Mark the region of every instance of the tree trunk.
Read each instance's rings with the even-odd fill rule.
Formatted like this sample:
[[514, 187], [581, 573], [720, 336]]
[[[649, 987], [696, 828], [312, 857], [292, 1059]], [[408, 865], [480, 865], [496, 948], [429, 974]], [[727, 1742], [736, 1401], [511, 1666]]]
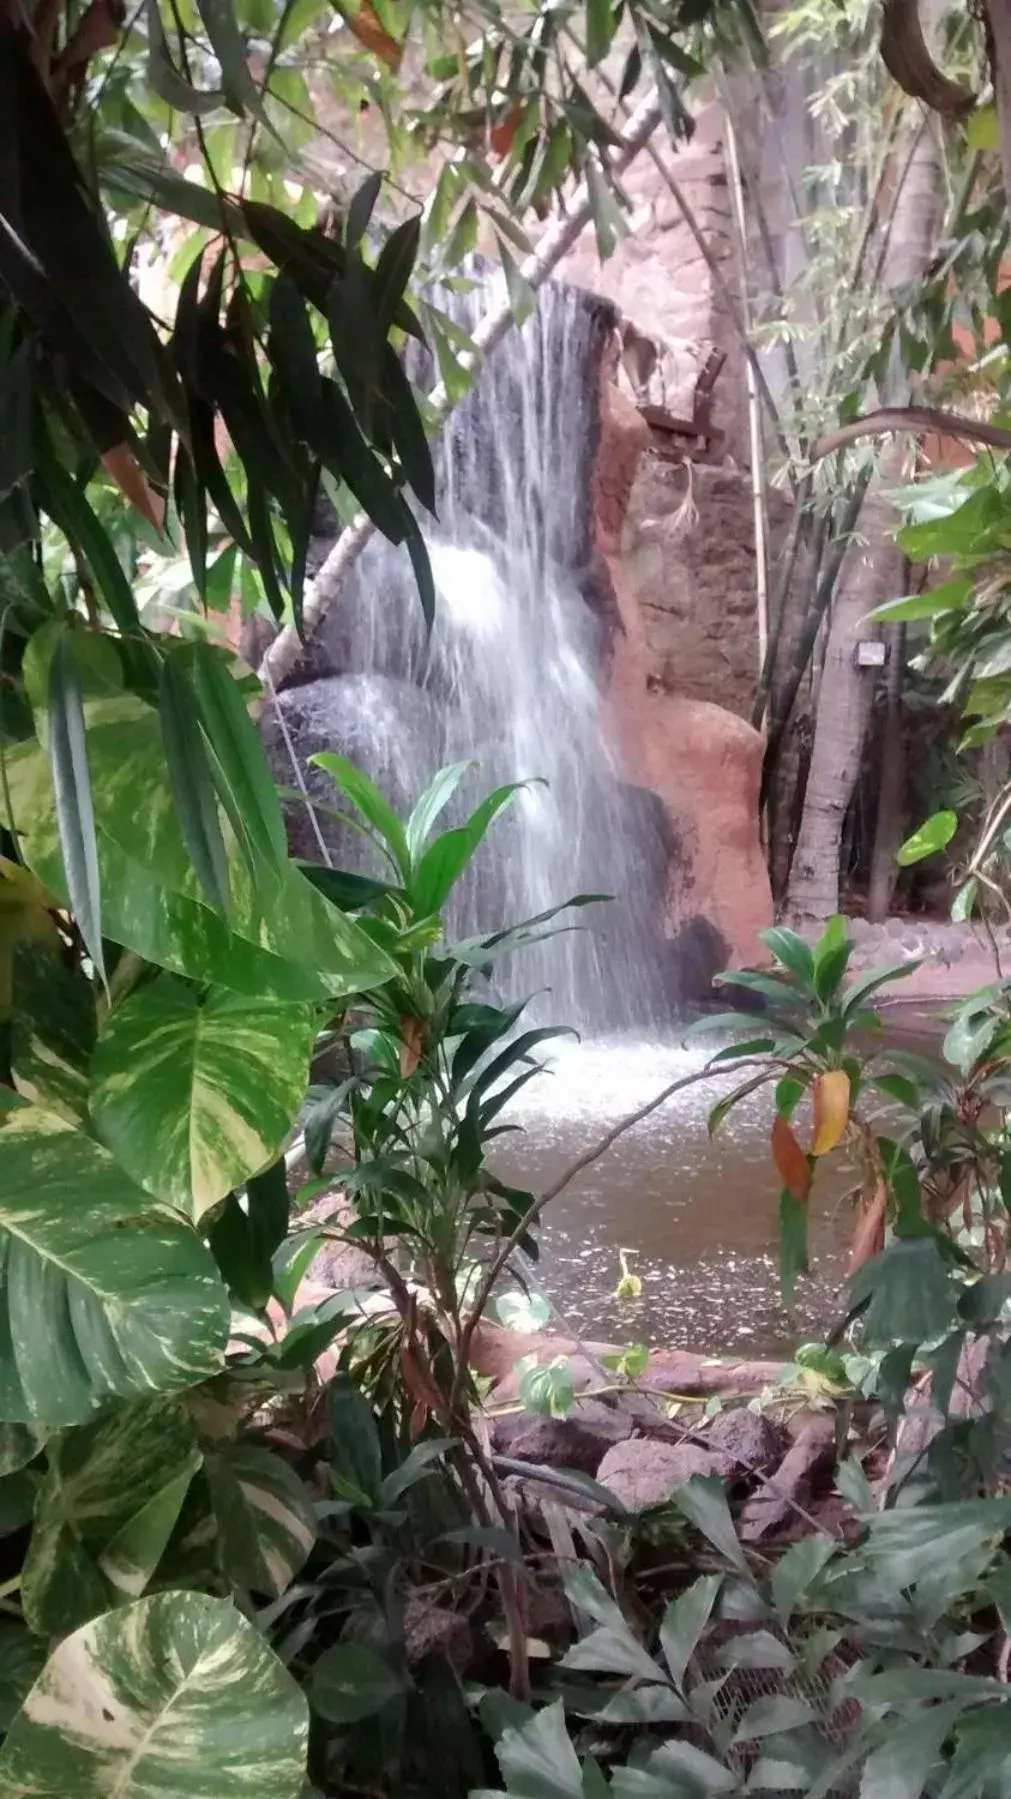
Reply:
[[[788, 888], [787, 911], [796, 918], [823, 921], [839, 911], [842, 827], [858, 775], [871, 705], [874, 674], [855, 665], [857, 644], [878, 634], [867, 617], [877, 606], [902, 592], [903, 559], [894, 538], [894, 519], [885, 493], [902, 479], [905, 452], [901, 439], [892, 439], [869, 489], [860, 520], [864, 542], [851, 548], [844, 562], [833, 608], [819, 693], [813, 746], [802, 820]], [[906, 171], [884, 255], [883, 280], [891, 289], [921, 278], [932, 257], [939, 222], [940, 152], [931, 126], [925, 123], [897, 154]]]
[[886, 713], [881, 745], [881, 769], [868, 895], [868, 917], [875, 923], [885, 920], [891, 908], [898, 871], [895, 856], [902, 840], [906, 775], [902, 706], [905, 665], [905, 626], [899, 624], [888, 626], [883, 634], [889, 650]]

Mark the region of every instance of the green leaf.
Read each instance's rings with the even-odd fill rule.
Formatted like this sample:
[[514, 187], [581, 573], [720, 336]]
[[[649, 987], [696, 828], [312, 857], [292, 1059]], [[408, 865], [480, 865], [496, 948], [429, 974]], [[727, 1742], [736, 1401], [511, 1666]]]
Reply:
[[228, 861], [221, 829], [213, 774], [204, 736], [196, 719], [196, 700], [187, 670], [179, 659], [168, 654], [161, 663], [159, 710], [167, 773], [183, 838], [204, 896], [210, 906], [227, 918], [230, 906], [230, 893]]
[[701, 1576], [682, 1594], [668, 1605], [661, 1627], [660, 1642], [671, 1677], [677, 1687], [683, 1689], [687, 1668], [710, 1618], [723, 1584], [723, 1576]]
[[808, 1702], [786, 1695], [766, 1695], [756, 1700], [747, 1709], [734, 1734], [733, 1743], [756, 1741], [768, 1736], [808, 1725], [816, 1721], [816, 1714]]
[[494, 819], [515, 799], [527, 783], [510, 783], [493, 791], [472, 814], [464, 826], [444, 834], [435, 841], [422, 858], [410, 884], [411, 896], [416, 913], [422, 917], [440, 912], [454, 884], [472, 859]]
[[61, 1425], [83, 1422], [104, 1401], [183, 1389], [221, 1366], [230, 1321], [227, 1297], [207, 1250], [192, 1228], [170, 1215], [152, 1210], [150, 1201], [101, 1147], [53, 1116], [25, 1106], [9, 1112], [0, 1132], [0, 1415], [9, 1421]]
[[255, 1593], [281, 1596], [307, 1559], [316, 1538], [315, 1511], [310, 1495], [294, 1470], [270, 1451], [238, 1442], [207, 1458], [207, 1474], [218, 1532], [219, 1552], [223, 1571], [230, 1581]]
[[581, 1768], [567, 1731], [563, 1704], [560, 1700], [541, 1710], [530, 1720], [518, 1726], [507, 1727], [494, 1747], [504, 1783], [512, 1794], [521, 1795], [523, 1799], [583, 1799], [583, 1782]]
[[920, 1707], [913, 1719], [886, 1717], [882, 1731], [883, 1740], [868, 1757], [861, 1774], [860, 1799], [920, 1799], [933, 1770], [940, 1759], [941, 1748], [957, 1716], [957, 1709], [949, 1706]]
[[65, 633], [59, 634], [49, 664], [48, 726], [54, 800], [64, 869], [70, 901], [80, 932], [96, 969], [103, 980], [105, 975], [102, 938], [100, 878], [81, 686], [71, 641]]
[[310, 1676], [309, 1691], [313, 1709], [331, 1724], [347, 1725], [375, 1715], [403, 1691], [403, 1682], [386, 1661], [374, 1650], [362, 1643], [346, 1642], [333, 1645], [314, 1664]]
[[335, 1476], [348, 1483], [372, 1503], [379, 1502], [382, 1476], [380, 1444], [374, 1412], [369, 1402], [347, 1374], [339, 1373], [331, 1382], [327, 1392], [327, 1407], [331, 1437], [331, 1467]]
[[896, 860], [901, 867], [910, 866], [942, 850], [950, 843], [958, 828], [958, 815], [953, 811], [945, 809], [936, 812], [903, 843], [896, 854]]
[[121, 1608], [88, 1623], [58, 1645], [28, 1695], [0, 1751], [0, 1799], [70, 1799], [165, 1799], [169, 1793], [214, 1794], [214, 1799], [299, 1799], [303, 1786], [308, 1736], [308, 1709], [296, 1685], [255, 1628], [229, 1601], [194, 1592], [165, 1592]]
[[932, 617], [941, 612], [964, 608], [972, 597], [973, 583], [969, 576], [959, 576], [918, 594], [889, 601], [874, 610], [869, 616], [875, 619], [894, 622], [912, 622]]
[[27, 1621], [39, 1635], [63, 1635], [95, 1614], [88, 1606], [89, 1591], [82, 1591], [83, 1552], [90, 1564], [100, 1611], [118, 1594], [138, 1598], [158, 1566], [201, 1458], [189, 1417], [182, 1406], [158, 1398], [119, 1408], [89, 1426], [65, 1434], [47, 1451], [48, 1469], [37, 1498], [35, 1524], [22, 1576], [22, 1600]]
[[657, 1682], [662, 1679], [662, 1671], [635, 1637], [625, 1620], [619, 1616], [617, 1624], [600, 1626], [572, 1644], [562, 1657], [559, 1665], [567, 1670], [619, 1675]]
[[784, 1305], [791, 1309], [795, 1303], [797, 1279], [808, 1272], [808, 1225], [809, 1207], [807, 1199], [800, 1199], [785, 1186], [780, 1193], [780, 1224], [779, 1237], [780, 1259], [780, 1284]]
[[649, 1772], [669, 1777], [676, 1783], [678, 1792], [690, 1791], [709, 1793], [729, 1793], [739, 1786], [739, 1781], [736, 1773], [705, 1752], [687, 1742], [669, 1741], [651, 1755], [648, 1765]]
[[24, 1625], [9, 1618], [0, 1619], [0, 1732], [6, 1733], [29, 1690], [40, 1673], [45, 1661], [45, 1647]]
[[22, 1097], [74, 1125], [86, 1125], [89, 1102], [89, 1064], [95, 1038], [95, 1008], [93, 987], [81, 970], [68, 968], [63, 958], [46, 947], [23, 942], [16, 947], [13, 960], [13, 991], [11, 1029], [11, 1061], [15, 1087]]
[[865, 1338], [867, 1346], [880, 1346], [898, 1342], [916, 1345], [942, 1336], [954, 1325], [957, 1291], [933, 1237], [915, 1236], [895, 1242], [861, 1268], [851, 1281], [850, 1296], [853, 1307], [866, 1305]]
[[46, 509], [90, 569], [98, 596], [120, 631], [126, 636], [140, 632], [140, 622], [131, 586], [107, 530], [91, 506], [84, 490], [67, 474], [51, 451], [47, 451], [42, 464]]
[[263, 108], [260, 93], [247, 65], [245, 41], [231, 0], [196, 0], [197, 9], [220, 67], [223, 88], [231, 107], [240, 115], [245, 111], [251, 112], [265, 124], [270, 125]]
[[163, 974], [131, 996], [109, 1016], [98, 1038], [92, 1065], [91, 1113], [96, 1133], [136, 1181], [196, 1220], [232, 1189], [271, 1164], [289, 1134], [305, 1094], [315, 1021], [311, 1007], [248, 999], [223, 989], [202, 990]]
[[[814, 989], [815, 955], [798, 934], [784, 927], [775, 927], [763, 931], [760, 935], [763, 941], [776, 958], [807, 994]], [[827, 948], [835, 947], [831, 940]]]
[[192, 645], [193, 679], [201, 722], [214, 758], [218, 790], [238, 836], [248, 842], [265, 867], [278, 871], [287, 859], [287, 844], [281, 808], [260, 741], [227, 659], [209, 645]]
[[626, 229], [622, 214], [608, 181], [592, 153], [584, 162], [584, 172], [589, 197], [599, 259], [603, 262], [609, 259]]
[[424, 847], [439, 816], [453, 797], [463, 779], [477, 765], [472, 761], [464, 761], [442, 768], [416, 803], [407, 821], [405, 835], [410, 860], [413, 866]]
[[750, 1580], [750, 1571], [735, 1530], [722, 1483], [717, 1477], [695, 1475], [673, 1494], [673, 1503], [737, 1571]]
[[344, 756], [331, 752], [321, 752], [310, 757], [310, 762], [324, 770], [352, 803], [365, 822], [375, 830], [391, 854], [401, 878], [406, 882], [410, 873], [410, 858], [404, 829], [389, 803], [367, 774]]
[[780, 1623], [785, 1627], [799, 1604], [837, 1548], [836, 1542], [826, 1536], [811, 1536], [794, 1543], [776, 1563], [770, 1579], [771, 1595]]
[[595, 68], [606, 55], [612, 42], [617, 22], [612, 0], [586, 0], [586, 58], [588, 67]]

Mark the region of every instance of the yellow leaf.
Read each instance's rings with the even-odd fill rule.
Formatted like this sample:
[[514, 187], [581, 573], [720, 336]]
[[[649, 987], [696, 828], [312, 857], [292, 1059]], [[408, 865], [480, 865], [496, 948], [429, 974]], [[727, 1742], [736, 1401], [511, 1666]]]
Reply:
[[165, 516], [165, 500], [150, 487], [129, 447], [124, 443], [105, 452], [102, 457], [103, 466], [135, 509], [160, 533], [163, 529]]
[[807, 1199], [811, 1184], [811, 1171], [808, 1160], [787, 1119], [778, 1113], [771, 1131], [771, 1147], [774, 1163], [784, 1187], [801, 1203]]
[[824, 1156], [838, 1145], [844, 1134], [849, 1120], [850, 1090], [849, 1077], [843, 1069], [828, 1070], [816, 1078], [812, 1084], [813, 1116], [813, 1131], [811, 1154], [816, 1157]]
[[36, 941], [55, 951], [60, 949], [60, 937], [51, 914], [58, 909], [59, 903], [29, 870], [6, 858], [0, 857], [0, 1019], [9, 1016], [12, 1000], [12, 969], [14, 948], [19, 942]]

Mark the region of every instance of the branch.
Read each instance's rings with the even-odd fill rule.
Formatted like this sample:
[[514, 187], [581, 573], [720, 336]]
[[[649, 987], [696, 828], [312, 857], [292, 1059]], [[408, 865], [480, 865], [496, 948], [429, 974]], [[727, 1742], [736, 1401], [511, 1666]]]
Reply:
[[906, 408], [884, 408], [856, 419], [817, 440], [811, 447], [809, 454], [812, 461], [818, 460], [859, 439], [908, 431], [918, 434], [929, 433], [982, 443], [998, 449], [1011, 450], [1011, 430], [961, 415], [933, 408], [910, 407]]
[[919, 100], [946, 119], [957, 119], [973, 109], [977, 96], [967, 87], [946, 77], [934, 63], [926, 43], [919, 14], [919, 0], [884, 0], [880, 44], [882, 59], [892, 77], [907, 95]]
[[[303, 617], [305, 639], [309, 638], [342, 592], [351, 569], [377, 528], [362, 514], [343, 535], [323, 564], [305, 597]], [[563, 257], [571, 249], [591, 219], [593, 209], [589, 186], [584, 181], [576, 192], [570, 212], [546, 232], [535, 252], [521, 264], [521, 273], [534, 292], [548, 280]], [[661, 110], [655, 94], [650, 94], [637, 108], [614, 151], [605, 158], [609, 174], [619, 177], [647, 142], [661, 121]], [[268, 649], [258, 671], [264, 686], [276, 689], [290, 672], [302, 651], [302, 641], [293, 625], [285, 626]], [[473, 335], [473, 349], [460, 359], [475, 369], [482, 355], [491, 354], [515, 323], [508, 299], [487, 311]], [[430, 404], [440, 420], [448, 416], [453, 406], [441, 382], [430, 396]]]

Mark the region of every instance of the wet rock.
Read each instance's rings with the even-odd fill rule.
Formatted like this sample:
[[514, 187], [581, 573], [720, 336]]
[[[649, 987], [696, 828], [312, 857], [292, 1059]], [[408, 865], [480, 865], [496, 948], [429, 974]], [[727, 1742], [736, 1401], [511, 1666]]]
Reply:
[[404, 1614], [405, 1651], [408, 1666], [413, 1669], [432, 1657], [448, 1660], [459, 1675], [465, 1673], [473, 1660], [475, 1648], [473, 1635], [468, 1618], [452, 1610], [419, 1598], [407, 1601]]
[[807, 1510], [813, 1497], [836, 1463], [835, 1420], [831, 1415], [813, 1413], [802, 1426], [791, 1448], [769, 1479], [746, 1503], [740, 1512], [738, 1526], [742, 1541], [757, 1542], [798, 1522], [797, 1505]]
[[717, 1415], [705, 1433], [705, 1446], [719, 1457], [725, 1473], [735, 1478], [767, 1473], [775, 1467], [782, 1457], [785, 1446], [785, 1434], [772, 1418], [743, 1407], [734, 1407]]
[[705, 1448], [688, 1442], [676, 1445], [644, 1438], [635, 1438], [613, 1446], [604, 1457], [597, 1470], [596, 1479], [630, 1510], [639, 1511], [666, 1503], [680, 1487], [696, 1474], [707, 1475], [718, 1472], [716, 1460]]
[[633, 1420], [620, 1411], [592, 1400], [577, 1401], [565, 1417], [558, 1418], [525, 1413], [511, 1413], [494, 1419], [491, 1424], [491, 1445], [497, 1453], [519, 1460], [557, 1469], [570, 1469], [593, 1475], [609, 1448], [630, 1438]]

